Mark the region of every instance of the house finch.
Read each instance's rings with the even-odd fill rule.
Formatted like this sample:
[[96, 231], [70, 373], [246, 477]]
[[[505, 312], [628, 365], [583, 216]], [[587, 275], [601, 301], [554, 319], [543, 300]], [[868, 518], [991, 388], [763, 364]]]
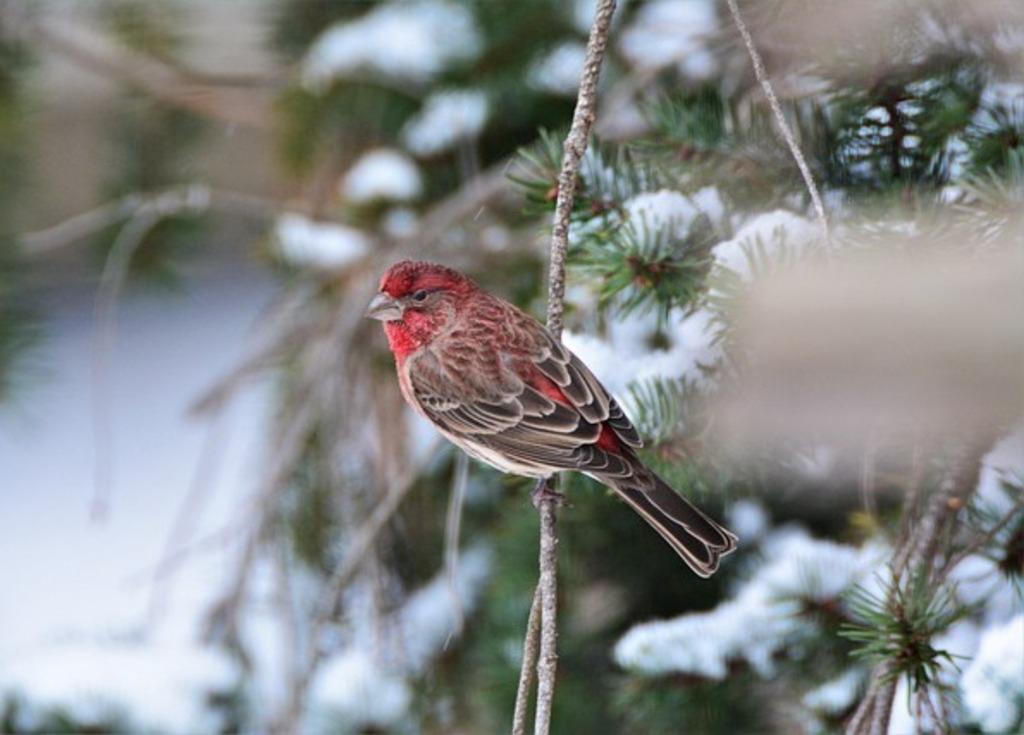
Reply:
[[538, 488], [554, 473], [564, 470], [581, 471], [611, 488], [647, 521], [701, 578], [716, 572], [720, 557], [735, 549], [736, 537], [677, 494], [636, 456], [643, 442], [627, 417], [590, 370], [542, 325], [510, 303], [481, 290], [472, 280], [449, 268], [425, 262], [403, 261], [391, 267], [381, 279], [380, 290], [368, 307], [367, 316], [382, 321], [396, 364], [401, 391], [410, 405], [459, 448], [502, 471], [541, 479]]

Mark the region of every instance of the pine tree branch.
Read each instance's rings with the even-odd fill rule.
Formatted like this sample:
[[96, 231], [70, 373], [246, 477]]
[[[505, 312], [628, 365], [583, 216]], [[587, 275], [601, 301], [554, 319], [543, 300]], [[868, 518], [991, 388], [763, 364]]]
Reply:
[[[589, 35], [584, 65], [571, 127], [563, 146], [563, 159], [559, 178], [550, 252], [547, 326], [556, 339], [560, 339], [563, 325], [565, 282], [565, 267], [570, 218], [573, 207], [578, 173], [596, 114], [596, 91], [601, 65], [607, 45], [609, 29], [616, 4], [615, 0], [600, 0]], [[557, 570], [556, 497], [553, 493], [541, 494], [538, 506], [540, 517], [540, 574], [534, 606], [539, 598], [540, 616], [539, 632], [532, 635], [530, 624], [524, 644], [523, 669], [532, 666], [530, 653], [539, 635], [539, 653], [537, 665], [538, 682], [534, 729], [534, 735], [547, 735], [549, 731], [557, 665]], [[521, 669], [513, 732], [522, 732], [529, 687], [529, 674]]]
[[[939, 544], [943, 534], [951, 527], [959, 510], [963, 508], [977, 487], [984, 457], [994, 442], [994, 436], [983, 435], [960, 447], [956, 452], [938, 490], [927, 505], [922, 516], [912, 526], [914, 530], [894, 553], [889, 594], [890, 601], [898, 587], [915, 574], [927, 575], [932, 585], [941, 583], [941, 576], [935, 565], [936, 558], [949, 552]], [[898, 678], [891, 675], [890, 662], [882, 662], [873, 669], [868, 690], [845, 729], [846, 735], [885, 735], [888, 731]], [[912, 513], [915, 500], [907, 497], [904, 513]]]
[[1021, 514], [1024, 513], [1024, 496], [1021, 496], [988, 531], [974, 539], [971, 543], [967, 544], [960, 552], [946, 561], [941, 568], [939, 575], [941, 579], [945, 579], [953, 569], [968, 557], [983, 549], [997, 537], [999, 533], [1013, 521], [1021, 518]]
[[826, 244], [831, 242], [830, 231], [823, 204], [811, 171], [788, 123], [769, 79], [761, 57], [737, 5], [737, 0], [726, 0], [735, 24], [741, 35], [750, 57], [756, 78], [762, 87], [781, 133], [801, 173], [820, 223]]

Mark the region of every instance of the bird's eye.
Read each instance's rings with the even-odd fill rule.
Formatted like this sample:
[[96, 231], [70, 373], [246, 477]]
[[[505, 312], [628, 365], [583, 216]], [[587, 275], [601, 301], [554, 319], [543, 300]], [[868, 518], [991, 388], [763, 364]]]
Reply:
[[417, 302], [422, 302], [426, 299], [428, 294], [426, 290], [418, 290], [412, 294], [412, 299]]

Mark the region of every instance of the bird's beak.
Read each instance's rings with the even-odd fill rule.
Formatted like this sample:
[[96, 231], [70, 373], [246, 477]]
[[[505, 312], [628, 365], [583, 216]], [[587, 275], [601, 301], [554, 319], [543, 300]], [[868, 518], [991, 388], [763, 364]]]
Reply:
[[402, 319], [403, 309], [388, 293], [380, 292], [372, 299], [367, 308], [365, 314], [366, 318], [376, 319], [382, 321], [390, 321]]

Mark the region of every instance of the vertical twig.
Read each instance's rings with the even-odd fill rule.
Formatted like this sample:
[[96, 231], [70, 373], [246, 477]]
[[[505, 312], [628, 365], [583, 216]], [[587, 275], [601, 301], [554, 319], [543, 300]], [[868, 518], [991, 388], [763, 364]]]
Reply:
[[524, 642], [523, 656], [513, 718], [512, 735], [525, 735], [527, 711], [538, 651], [541, 604], [540, 590], [539, 585], [535, 591], [529, 614]]
[[396, 513], [413, 486], [419, 468], [410, 468], [394, 481], [384, 497], [374, 508], [373, 512], [362, 524], [350, 542], [343, 557], [336, 566], [320, 595], [307, 633], [306, 648], [292, 685], [287, 704], [274, 725], [273, 732], [282, 733], [294, 733], [299, 731], [310, 684], [324, 655], [322, 633], [334, 617], [339, 603], [349, 584], [369, 558], [371, 548]]
[[[565, 281], [565, 260], [568, 243], [569, 223], [574, 200], [578, 171], [596, 115], [596, 93], [601, 64], [607, 45], [609, 28], [616, 4], [614, 0], [600, 0], [591, 29], [572, 123], [564, 144], [562, 165], [559, 176], [550, 252], [547, 326], [556, 339], [560, 338], [563, 320]], [[539, 581], [524, 646], [523, 667], [520, 676], [520, 691], [517, 697], [514, 732], [523, 732], [529, 686], [530, 653], [539, 635], [539, 651], [537, 665], [538, 682], [534, 729], [535, 735], [545, 735], [549, 732], [557, 663], [557, 573], [556, 498], [550, 493], [542, 496], [539, 503], [540, 527]], [[533, 633], [536, 609], [539, 602], [540, 613], [539, 633]]]
[[552, 497], [544, 497], [540, 503], [540, 551], [539, 558], [540, 574], [538, 584], [541, 612], [540, 641], [537, 665], [537, 676], [538, 682], [535, 715], [534, 735], [547, 735], [550, 725], [557, 665], [557, 568], [556, 499]]
[[457, 575], [462, 515], [468, 478], [468, 456], [463, 452], [457, 452], [455, 456], [451, 493], [446, 516], [444, 560], [448, 587], [456, 620], [456, 624], [451, 635], [456, 636], [461, 635], [465, 624], [463, 602], [458, 590]]
[[153, 211], [140, 211], [125, 224], [113, 242], [102, 272], [94, 311], [95, 321], [92, 351], [92, 389], [91, 394], [94, 441], [94, 492], [89, 515], [94, 522], [105, 519], [109, 507], [114, 460], [114, 435], [112, 421], [110, 359], [114, 344], [118, 301], [132, 257], [148, 233], [160, 221], [160, 213]]
[[588, 40], [585, 62], [572, 123], [564, 144], [562, 165], [559, 176], [550, 254], [547, 323], [548, 328], [556, 338], [561, 338], [564, 303], [565, 277], [565, 258], [568, 245], [569, 221], [574, 202], [578, 170], [587, 145], [590, 129], [596, 117], [596, 91], [599, 73], [607, 43], [609, 27], [616, 5], [615, 0], [600, 0]]
[[122, 205], [97, 214], [86, 223], [90, 225], [126, 211], [130, 212], [129, 218], [113, 241], [101, 274], [94, 312], [95, 323], [92, 350], [92, 404], [95, 460], [94, 473], [94, 494], [89, 514], [94, 521], [104, 520], [109, 507], [114, 460], [114, 450], [109, 363], [114, 344], [118, 302], [133, 256], [151, 230], [164, 219], [178, 214], [203, 212], [210, 207], [209, 191], [204, 187], [190, 186], [169, 190], [150, 199], [124, 198]]
[[736, 0], [727, 0], [732, 17], [750, 56], [755, 76], [763, 89], [781, 133], [801, 173], [821, 226], [825, 242], [829, 244], [831, 240], [829, 227], [823, 204], [813, 177], [805, 158], [796, 141], [793, 133], [785, 118], [782, 108], [767, 75], [763, 62], [739, 10]]

